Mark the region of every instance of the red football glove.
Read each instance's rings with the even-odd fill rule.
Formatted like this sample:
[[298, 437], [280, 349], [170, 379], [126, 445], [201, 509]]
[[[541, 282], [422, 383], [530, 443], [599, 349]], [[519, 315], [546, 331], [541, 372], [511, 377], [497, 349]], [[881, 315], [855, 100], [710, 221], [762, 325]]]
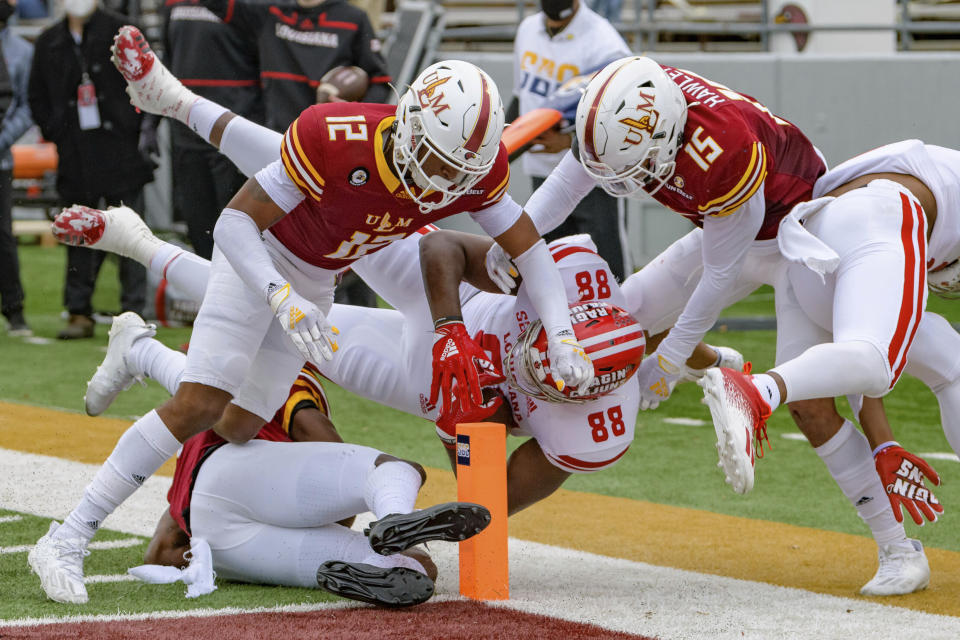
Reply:
[[484, 405], [482, 387], [505, 381], [503, 374], [495, 367], [481, 347], [469, 335], [462, 321], [454, 321], [437, 326], [433, 351], [433, 373], [429, 404], [435, 407], [442, 394], [442, 404], [436, 420], [438, 434], [447, 446], [455, 444], [457, 423], [481, 421], [494, 413], [503, 401], [499, 395]]
[[933, 468], [923, 459], [901, 448], [897, 442], [892, 441], [880, 446], [875, 454], [875, 462], [877, 471], [885, 488], [895, 516], [899, 523], [903, 521], [901, 506], [909, 512], [916, 524], [922, 526], [924, 522], [921, 512], [931, 522], [936, 522], [939, 513], [943, 513], [943, 507], [931, 491], [924, 486], [925, 477], [936, 486], [940, 486], [940, 478]]

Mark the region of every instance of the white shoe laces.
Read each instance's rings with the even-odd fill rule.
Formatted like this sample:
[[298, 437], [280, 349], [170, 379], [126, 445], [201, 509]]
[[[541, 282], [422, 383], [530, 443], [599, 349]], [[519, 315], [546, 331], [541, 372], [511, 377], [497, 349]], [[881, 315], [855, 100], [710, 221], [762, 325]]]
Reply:
[[55, 540], [53, 545], [56, 552], [56, 556], [59, 562], [60, 567], [68, 573], [82, 582], [83, 580], [83, 559], [91, 554], [83, 545], [78, 546], [75, 541], [65, 540]]

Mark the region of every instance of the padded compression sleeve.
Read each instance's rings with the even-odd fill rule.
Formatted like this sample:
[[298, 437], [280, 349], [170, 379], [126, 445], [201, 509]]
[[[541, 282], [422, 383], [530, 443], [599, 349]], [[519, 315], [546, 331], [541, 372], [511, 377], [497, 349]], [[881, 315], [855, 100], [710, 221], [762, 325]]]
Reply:
[[217, 246], [240, 277], [250, 288], [265, 295], [269, 284], [287, 281], [276, 268], [261, 237], [260, 231], [253, 219], [245, 213], [234, 209], [226, 208], [221, 214], [214, 228], [214, 239]]
[[522, 254], [513, 259], [525, 283], [536, 283], [536, 285], [526, 287], [526, 291], [548, 334], [553, 336], [558, 330], [568, 329], [572, 331], [567, 300], [565, 294], [565, 287], [555, 263], [546, 245], [545, 241], [541, 239]]
[[533, 221], [538, 232], [543, 235], [557, 228], [570, 214], [579, 202], [596, 186], [595, 182], [583, 168], [572, 152], [568, 152], [539, 188], [531, 196], [523, 208]]

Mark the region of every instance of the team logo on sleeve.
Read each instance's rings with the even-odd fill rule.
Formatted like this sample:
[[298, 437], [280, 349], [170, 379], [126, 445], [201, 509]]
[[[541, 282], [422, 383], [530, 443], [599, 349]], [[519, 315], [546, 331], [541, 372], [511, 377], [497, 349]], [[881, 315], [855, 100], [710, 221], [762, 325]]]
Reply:
[[369, 172], [366, 168], [358, 167], [351, 171], [349, 178], [349, 183], [354, 186], [362, 186], [367, 183], [369, 176]]
[[678, 175], [674, 177], [673, 182], [675, 186], [679, 189], [683, 189], [685, 185], [685, 182], [683, 177]]

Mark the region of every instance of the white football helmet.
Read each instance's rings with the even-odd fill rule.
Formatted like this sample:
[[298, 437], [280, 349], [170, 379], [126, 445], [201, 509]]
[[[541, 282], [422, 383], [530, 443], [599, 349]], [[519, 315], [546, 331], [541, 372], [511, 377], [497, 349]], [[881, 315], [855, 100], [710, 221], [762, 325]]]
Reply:
[[591, 80], [579, 104], [576, 117], [576, 130], [580, 161], [587, 172], [610, 194], [615, 196], [652, 195], [669, 179], [675, 169], [675, 157], [682, 143], [687, 114], [687, 104], [682, 92], [657, 63], [646, 57], [635, 56], [621, 59], [608, 64]]
[[938, 269], [928, 272], [927, 276], [928, 286], [931, 292], [945, 299], [955, 299], [960, 298], [960, 260], [954, 260], [954, 261]]
[[470, 62], [447, 60], [433, 64], [420, 73], [400, 99], [396, 113], [396, 125], [393, 136], [393, 163], [403, 185], [412, 199], [419, 204], [422, 213], [447, 206], [465, 193], [488, 173], [497, 158], [504, 121], [504, 112], [499, 92], [491, 77]]

